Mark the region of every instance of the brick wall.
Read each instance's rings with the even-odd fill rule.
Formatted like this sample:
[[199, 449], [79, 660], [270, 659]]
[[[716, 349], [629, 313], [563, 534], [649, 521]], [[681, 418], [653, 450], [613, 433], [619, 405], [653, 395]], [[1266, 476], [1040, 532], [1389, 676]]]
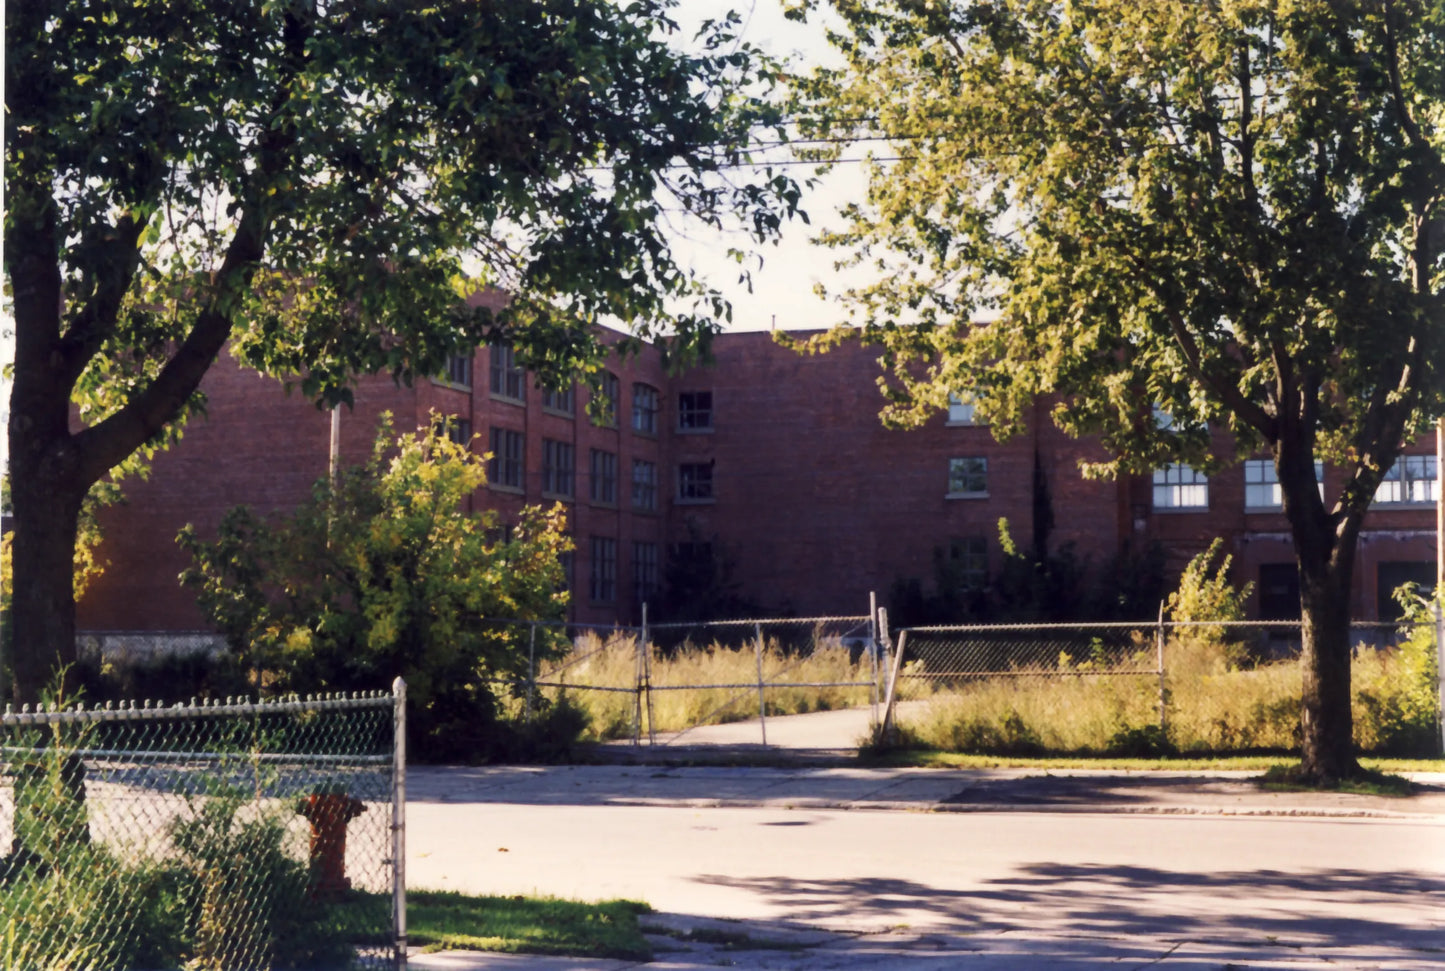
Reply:
[[[406, 389], [383, 377], [364, 379], [341, 419], [342, 461], [364, 461], [383, 409], [393, 412], [398, 430], [422, 425], [431, 410], [469, 420], [478, 451], [487, 450], [491, 428], [512, 430], [523, 437], [525, 465], [521, 489], [494, 482], [471, 499], [472, 508], [495, 508], [505, 522], [515, 522], [523, 504], [562, 501], [577, 545], [573, 566], [574, 620], [591, 623], [634, 622], [640, 613], [633, 578], [635, 543], [651, 544], [663, 569], [669, 544], [687, 540], [693, 531], [723, 544], [745, 596], [767, 610], [807, 615], [864, 612], [871, 591], [883, 598], [897, 577], [932, 578], [934, 549], [955, 540], [983, 537], [992, 570], [999, 566], [998, 520], [1006, 518], [1020, 547], [1033, 542], [1035, 464], [1047, 483], [1055, 513], [1051, 547], [1072, 543], [1079, 555], [1103, 565], [1127, 544], [1163, 543], [1170, 580], [1217, 535], [1226, 538], [1239, 582], [1258, 579], [1261, 568], [1290, 559], [1286, 525], [1280, 513], [1247, 508], [1243, 468], [1235, 466], [1209, 478], [1207, 507], [1188, 510], [1155, 509], [1151, 476], [1092, 482], [1079, 475], [1079, 462], [1102, 459], [1098, 444], [1064, 437], [1039, 407], [1024, 433], [1000, 444], [986, 426], [951, 424], [942, 413], [914, 431], [886, 430], [879, 420], [878, 351], [849, 344], [822, 356], [800, 356], [761, 332], [720, 335], [713, 365], [669, 376], [655, 348], [610, 364], [620, 394], [614, 423], [599, 425], [586, 416], [586, 392], [577, 389], [571, 415], [544, 409], [542, 389], [527, 375], [519, 401], [491, 391], [489, 348], [475, 352], [469, 385], [423, 380]], [[79, 625], [90, 630], [194, 629], [204, 623], [189, 594], [175, 584], [186, 563], [173, 538], [187, 521], [211, 536], [224, 509], [243, 502], [264, 513], [292, 510], [327, 468], [330, 418], [305, 399], [223, 357], [204, 382], [209, 414], [192, 421], [180, 445], [156, 457], [150, 478], [126, 483], [127, 504], [106, 511], [103, 556], [111, 564], [79, 607]], [[1374, 617], [1381, 565], [1434, 560], [1434, 505], [1400, 505], [1372, 510], [1361, 542], [1353, 606], [1356, 617]], [[573, 494], [561, 498], [543, 491], [545, 442], [562, 442], [573, 448]], [[987, 485], [976, 494], [949, 496], [949, 466], [954, 459], [983, 459]], [[603, 598], [592, 597], [592, 539], [615, 542], [614, 583]], [[636, 510], [632, 494], [633, 461], [654, 463], [657, 471], [657, 510]], [[611, 501], [592, 498], [591, 451], [616, 456], [616, 492]], [[710, 428], [679, 428], [680, 395], [711, 393]], [[634, 388], [657, 388], [659, 404], [655, 433], [633, 428]], [[711, 468], [712, 497], [692, 500], [679, 494], [679, 476], [683, 465]], [[1339, 486], [1330, 472], [1326, 495]], [[1428, 455], [1429, 442], [1411, 450]]]

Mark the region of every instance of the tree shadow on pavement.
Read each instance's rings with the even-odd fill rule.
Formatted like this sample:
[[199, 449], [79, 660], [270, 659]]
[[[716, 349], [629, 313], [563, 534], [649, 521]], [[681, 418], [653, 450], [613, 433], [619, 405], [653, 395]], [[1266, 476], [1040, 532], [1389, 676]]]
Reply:
[[1021, 931], [1037, 934], [1252, 943], [1263, 945], [1342, 947], [1381, 944], [1416, 951], [1445, 950], [1445, 928], [1440, 921], [1439, 902], [1445, 895], [1445, 877], [1413, 872], [1388, 874], [1342, 869], [1323, 869], [1294, 873], [1271, 871], [1178, 872], [1139, 866], [1038, 864], [969, 889], [949, 889], [898, 879], [811, 880], [702, 876], [699, 882], [742, 890], [760, 897], [798, 922], [831, 927], [938, 927], [953, 933], [998, 933]]

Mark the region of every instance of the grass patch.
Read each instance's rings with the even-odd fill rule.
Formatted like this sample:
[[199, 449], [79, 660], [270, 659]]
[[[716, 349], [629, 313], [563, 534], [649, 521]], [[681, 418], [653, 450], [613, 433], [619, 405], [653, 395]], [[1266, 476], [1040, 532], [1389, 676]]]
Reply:
[[[1182, 634], [1171, 639], [1164, 649], [1167, 732], [1159, 729], [1161, 688], [1157, 677], [1137, 672], [1149, 659], [1139, 653], [1112, 661], [1075, 662], [1068, 656], [1007, 668], [960, 677], [947, 672], [946, 659], [916, 658], [903, 666], [897, 698], [914, 704], [899, 717], [906, 747], [1014, 758], [1063, 755], [1087, 758], [1184, 756], [1211, 759], [1217, 753], [1280, 755], [1299, 751], [1302, 677], [1298, 660], [1270, 661], [1252, 654], [1249, 645]], [[1357, 650], [1352, 662], [1354, 740], [1360, 752], [1380, 757], [1405, 756], [1434, 752], [1438, 744], [1433, 646], [1419, 632], [1395, 648]]]
[[496, 952], [599, 957], [645, 961], [653, 959], [653, 952], [639, 926], [638, 917], [652, 910], [646, 903], [618, 899], [594, 904], [543, 897], [505, 896], [474, 896], [448, 891], [407, 891], [408, 940], [431, 950], [479, 950]]
[[[1417, 787], [1407, 779], [1400, 776], [1366, 768], [1361, 776], [1338, 780], [1334, 785], [1327, 787], [1329, 791], [1391, 797], [1407, 797], [1415, 793]], [[1274, 791], [1319, 791], [1321, 787], [1301, 780], [1298, 764], [1271, 767], [1260, 780], [1262, 787]]]
[[[1113, 771], [1252, 771], [1283, 770], [1298, 763], [1298, 756], [1284, 753], [1269, 754], [1217, 756], [1186, 756], [1167, 758], [1140, 758], [1053, 756], [1010, 756], [960, 753], [917, 748], [904, 748], [872, 754], [859, 760], [864, 765], [882, 767], [917, 767], [974, 769], [1011, 768], [1044, 770], [1070, 769]], [[1361, 766], [1378, 773], [1445, 772], [1445, 759], [1360, 758]]]

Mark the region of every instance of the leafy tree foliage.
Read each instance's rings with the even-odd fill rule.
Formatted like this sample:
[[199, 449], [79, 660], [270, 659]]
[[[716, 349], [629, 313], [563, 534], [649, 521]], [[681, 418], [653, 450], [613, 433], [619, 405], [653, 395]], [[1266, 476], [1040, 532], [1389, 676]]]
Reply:
[[414, 730], [429, 754], [476, 755], [486, 744], [485, 731], [496, 722], [495, 698], [488, 679], [527, 676], [528, 644], [516, 641], [515, 629], [487, 623], [495, 619], [562, 620], [567, 604], [559, 555], [567, 549], [564, 508], [528, 508], [508, 539], [503, 537], [494, 511], [465, 514], [464, 503], [485, 482], [484, 460], [437, 426], [420, 436], [395, 436], [389, 421], [382, 425], [368, 463], [317, 482], [312, 498], [292, 515], [268, 523], [243, 506], [225, 515], [215, 540], [205, 540], [189, 525], [179, 537], [194, 562], [182, 577], [243, 666], [256, 670], [260, 688], [268, 692], [378, 689], [403, 676], [414, 711]]
[[[754, 132], [777, 119], [766, 101], [773, 65], [736, 36], [736, 16], [708, 22], [682, 53], [669, 0], [438, 0], [424, 4], [395, 0], [33, 0], [5, 5], [5, 268], [13, 299], [17, 347], [8, 434], [15, 510], [15, 691], [30, 701], [52, 669], [75, 653], [71, 565], [78, 510], [87, 489], [134, 454], [162, 443], [196, 405], [200, 379], [228, 341], [246, 363], [289, 378], [328, 404], [347, 401], [353, 375], [384, 370], [403, 380], [439, 372], [446, 355], [494, 338], [512, 341], [523, 364], [556, 381], [566, 372], [596, 373], [603, 353], [590, 324], [606, 318], [684, 354], [702, 349], [727, 304], [671, 257], [663, 226], [732, 226], [754, 241], [767, 240], [796, 208], [798, 188], [782, 174], [739, 185], [726, 176]], [[482, 284], [509, 294], [503, 309], [466, 308], [460, 298]]]
[[[955, 392], [974, 395], [979, 413], [1003, 434], [1020, 427], [1034, 398], [1051, 396], [1054, 420], [1069, 433], [1097, 435], [1116, 457], [1089, 472], [1142, 472], [1174, 460], [1208, 468], [1261, 451], [1274, 459], [1300, 570], [1304, 636], [1303, 770], [1320, 782], [1354, 773], [1349, 686], [1348, 597], [1361, 518], [1405, 439], [1424, 431], [1445, 402], [1445, 4], [1437, 0], [1092, 0], [988, 0], [930, 3], [837, 1], [834, 40], [847, 66], [813, 76], [800, 95], [814, 104], [819, 134], [881, 138], [897, 160], [873, 164], [867, 200], [847, 209], [847, 228], [826, 237], [871, 279], [844, 294], [857, 334], [882, 345], [894, 371], [885, 416], [900, 423], [917, 421]], [[1317, 456], [1344, 469], [1344, 489], [1322, 500], [1313, 472]], [[1168, 411], [1173, 422], [1148, 421], [1151, 402]]]

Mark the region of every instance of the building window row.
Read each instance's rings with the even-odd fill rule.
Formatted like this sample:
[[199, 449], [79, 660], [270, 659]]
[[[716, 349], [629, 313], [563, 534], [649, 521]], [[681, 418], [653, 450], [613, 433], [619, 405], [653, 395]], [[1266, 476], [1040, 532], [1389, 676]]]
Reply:
[[714, 500], [714, 462], [701, 462], [699, 463], [684, 463], [678, 466], [678, 499], [682, 502], [710, 502]]
[[[589, 538], [587, 595], [593, 603], [610, 603], [618, 600], [618, 544], [615, 538], [595, 535]], [[659, 545], [650, 541], [635, 541], [632, 545], [632, 588], [635, 601], [642, 604], [661, 590]], [[573, 556], [564, 553], [564, 581], [571, 589]]]
[[713, 397], [711, 391], [680, 392], [678, 399], [678, 430], [683, 431], [709, 431], [713, 429]]
[[617, 505], [617, 454], [603, 450], [591, 449], [590, 500], [595, 503], [610, 505]]
[[616, 597], [617, 555], [617, 542], [614, 538], [592, 536], [590, 546], [590, 554], [591, 567], [589, 589], [590, 599], [595, 602], [614, 602]]
[[635, 459], [632, 466], [632, 505], [635, 510], [654, 512], [658, 510], [658, 476], [656, 463], [650, 461]]
[[967, 457], [953, 458], [949, 460], [947, 497], [952, 498], [986, 497], [988, 493], [987, 459], [983, 457], [973, 456]]
[[1183, 463], [1175, 463], [1153, 471], [1153, 505], [1155, 509], [1200, 509], [1209, 507], [1208, 477]]
[[[517, 364], [515, 350], [509, 344], [495, 342], [489, 345], [490, 369], [490, 390], [493, 396], [519, 403], [525, 402], [525, 370]], [[658, 435], [661, 423], [661, 393], [657, 387], [636, 381], [632, 386], [631, 426], [634, 432], [645, 435]], [[714, 426], [713, 395], [711, 391], [683, 391], [678, 394], [677, 429], [686, 432], [711, 431]], [[621, 400], [621, 382], [610, 370], [602, 375], [598, 392], [602, 402], [600, 413], [594, 416], [594, 422], [605, 427], [617, 427]], [[575, 416], [575, 389], [570, 386], [563, 389], [543, 389], [543, 408], [552, 413]], [[470, 387], [470, 358], [458, 355], [448, 360], [446, 379], [450, 384]]]
[[544, 495], [570, 499], [574, 496], [575, 450], [572, 444], [550, 439], [543, 439], [542, 491]]

